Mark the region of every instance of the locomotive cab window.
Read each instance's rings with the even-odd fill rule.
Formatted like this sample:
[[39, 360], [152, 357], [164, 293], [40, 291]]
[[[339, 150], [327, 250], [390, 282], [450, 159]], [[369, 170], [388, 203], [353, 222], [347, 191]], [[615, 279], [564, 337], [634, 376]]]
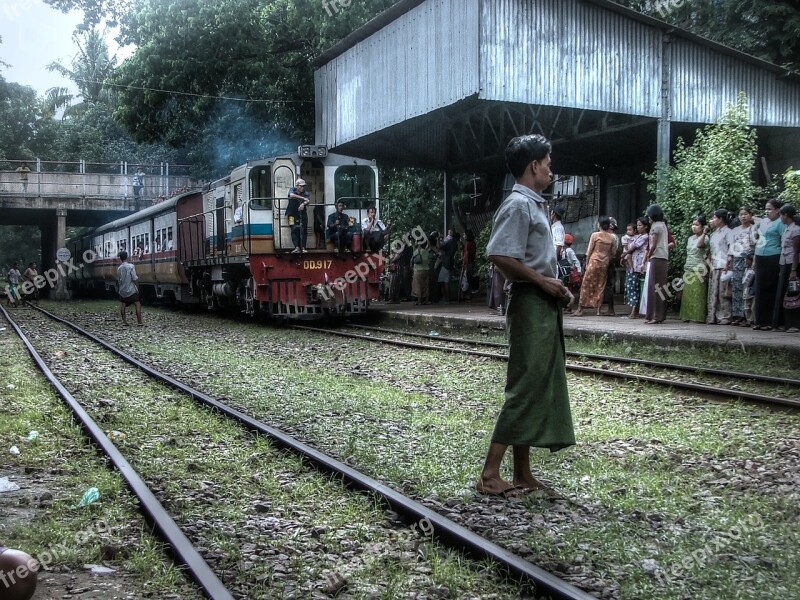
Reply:
[[271, 191], [272, 187], [269, 166], [265, 165], [251, 169], [249, 176], [250, 190], [249, 188], [250, 206], [254, 209], [272, 209], [272, 204]]
[[346, 165], [338, 168], [334, 174], [335, 192], [335, 200], [343, 199], [349, 209], [362, 209], [373, 202], [376, 195], [374, 170], [370, 167], [362, 165]]

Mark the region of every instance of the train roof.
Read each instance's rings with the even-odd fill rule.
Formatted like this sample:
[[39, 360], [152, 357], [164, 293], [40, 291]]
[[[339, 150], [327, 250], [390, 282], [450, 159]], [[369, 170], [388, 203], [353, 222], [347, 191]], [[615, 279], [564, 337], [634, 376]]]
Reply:
[[375, 166], [377, 162], [373, 159], [365, 159], [334, 153], [328, 153], [323, 157], [315, 156], [311, 157], [307, 156], [301, 156], [296, 152], [291, 153], [247, 161], [247, 162], [232, 169], [228, 175], [208, 183], [204, 189], [210, 190], [229, 182], [232, 176], [240, 172], [262, 165], [268, 165], [279, 159], [291, 159], [296, 166], [300, 166], [305, 160], [313, 160], [321, 162], [325, 166], [360, 165]]
[[190, 191], [184, 192], [163, 201], [159, 203], [136, 212], [136, 213], [123, 217], [99, 227], [92, 231], [91, 235], [102, 233], [115, 230], [143, 220], [151, 218], [156, 215], [174, 210], [178, 202], [183, 199], [201, 192], [200, 188]]

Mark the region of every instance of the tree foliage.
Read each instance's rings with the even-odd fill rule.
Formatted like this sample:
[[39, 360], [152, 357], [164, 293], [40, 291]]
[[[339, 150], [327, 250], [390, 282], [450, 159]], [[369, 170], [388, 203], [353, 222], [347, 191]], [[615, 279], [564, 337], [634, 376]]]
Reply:
[[18, 262], [20, 266], [20, 271], [23, 272], [29, 263], [34, 261], [41, 265], [41, 232], [38, 227], [15, 225], [11, 226], [7, 225], [2, 227], [2, 235], [0, 235], [0, 280], [5, 284], [5, 276], [14, 262]]
[[7, 81], [0, 75], [0, 158], [23, 159], [30, 159], [34, 157], [34, 152], [32, 148], [36, 135], [38, 118], [36, 93], [32, 88]]
[[[174, 146], [194, 145], [208, 153], [208, 144], [234, 149], [240, 156], [250, 158], [287, 150], [286, 145], [313, 141], [314, 106], [313, 59], [327, 48], [392, 4], [394, 0], [362, 0], [327, 16], [317, 0], [221, 0], [212, 3], [205, 0], [143, 0], [121, 18], [123, 42], [135, 44], [138, 50], [116, 70], [113, 83], [120, 99], [114, 116], [129, 130], [137, 141], [165, 141]], [[218, 172], [233, 161], [223, 154], [212, 156]]]
[[416, 227], [420, 227], [427, 233], [440, 230], [443, 219], [443, 202], [444, 192], [442, 172], [419, 169], [400, 169], [389, 168], [381, 170], [381, 220], [391, 220], [393, 237], [402, 236], [411, 231]]
[[796, 71], [800, 71], [800, 4], [795, 0], [718, 0], [712, 1], [654, 0], [615, 0], [617, 3], [662, 20], [731, 47]]
[[[103, 33], [94, 30], [73, 36], [79, 52], [69, 68], [54, 63], [50, 67], [76, 83], [81, 102], [75, 103], [76, 98], [65, 89], [55, 87], [39, 99], [32, 88], [8, 82], [0, 76], [0, 159], [18, 160], [40, 158], [46, 161], [76, 161], [80, 159], [95, 163], [113, 163], [122, 161], [146, 163], [169, 162], [173, 164], [186, 161], [185, 153], [161, 144], [136, 144], [123, 127], [112, 118], [113, 97], [104, 84], [113, 71], [116, 61], [109, 53]], [[54, 119], [58, 109], [65, 109], [61, 119]]]
[[89, 29], [105, 21], [108, 26], [115, 27], [119, 24], [120, 19], [128, 12], [133, 4], [137, 0], [44, 0], [44, 2], [65, 13], [71, 10], [79, 10], [83, 12], [84, 16], [84, 21], [83, 28]]
[[78, 114], [93, 106], [110, 104], [109, 89], [105, 84], [112, 77], [116, 64], [116, 58], [109, 55], [108, 45], [105, 41], [105, 31], [94, 29], [87, 32], [73, 34], [73, 40], [79, 53], [73, 60], [70, 69], [56, 62], [48, 64], [48, 70], [57, 72], [64, 77], [71, 80], [77, 85], [81, 101], [76, 104], [74, 97], [64, 88], [50, 88], [45, 97], [46, 108], [53, 115], [58, 109], [63, 108], [65, 117]]
[[794, 170], [791, 166], [781, 177], [784, 189], [780, 195], [780, 199], [784, 202], [792, 204], [796, 208], [800, 209], [800, 170]]
[[681, 273], [686, 257], [686, 245], [691, 223], [696, 215], [704, 215], [707, 219], [713, 211], [724, 208], [735, 212], [741, 205], [750, 205], [763, 191], [753, 183], [753, 174], [757, 153], [756, 130], [748, 126], [748, 106], [746, 97], [742, 92], [734, 105], [730, 105], [716, 123], [697, 130], [694, 143], [688, 147], [680, 137], [673, 155], [673, 166], [659, 166], [655, 172], [648, 175], [650, 191], [656, 194], [659, 180], [665, 183], [657, 199], [667, 217], [676, 242], [675, 250], [671, 254], [671, 269], [677, 273]]

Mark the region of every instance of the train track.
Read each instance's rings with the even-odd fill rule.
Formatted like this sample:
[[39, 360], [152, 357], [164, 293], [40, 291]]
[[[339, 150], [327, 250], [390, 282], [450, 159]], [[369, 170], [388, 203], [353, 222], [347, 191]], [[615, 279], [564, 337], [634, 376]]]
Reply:
[[[642, 359], [575, 352], [566, 352], [570, 358], [577, 359], [566, 362], [568, 370], [587, 374], [660, 385], [719, 398], [745, 400], [777, 407], [800, 408], [800, 399], [761, 393], [727, 387], [719, 380], [750, 382], [777, 388], [800, 390], [800, 380], [709, 368], [702, 368], [673, 363], [667, 363]], [[409, 348], [440, 351], [508, 361], [508, 355], [501, 350], [507, 350], [508, 345], [503, 343], [443, 336], [360, 325], [347, 325], [349, 329], [360, 331], [368, 330], [369, 335], [348, 330], [295, 325], [294, 328]], [[660, 377], [634, 372], [630, 367], [681, 373], [680, 378]], [[426, 342], [412, 342], [405, 338], [423, 338]], [[620, 370], [611, 369], [611, 362], [621, 365]], [[600, 362], [602, 366], [591, 366], [590, 361]], [[483, 351], [480, 347], [491, 348], [500, 351]], [[695, 381], [687, 380], [686, 373], [690, 374]]]
[[[479, 559], [489, 559], [516, 578], [528, 580], [536, 586], [537, 593], [556, 599], [588, 600], [594, 597], [541, 568], [465, 528], [399, 492], [269, 425], [257, 420], [234, 408], [157, 370], [77, 325], [36, 306], [31, 306], [40, 313], [78, 333], [160, 383], [189, 396], [196, 402], [232, 419], [248, 430], [269, 438], [278, 447], [292, 451], [323, 472], [331, 474], [343, 481], [347, 487], [376, 495], [409, 523], [426, 522], [429, 529], [425, 533], [445, 546]], [[124, 476], [131, 490], [140, 500], [145, 513], [206, 596], [215, 599], [234, 598], [156, 498], [153, 492], [88, 413], [57, 378], [19, 326], [1, 306], [2, 312], [24, 344], [40, 369], [83, 424], [88, 435]]]
[[132, 493], [138, 498], [143, 511], [172, 551], [207, 597], [214, 600], [232, 600], [233, 596], [196, 549], [144, 480], [136, 471], [99, 425], [90, 415], [53, 372], [17, 323], [1, 305], [0, 310], [23, 343], [37, 366], [62, 400], [66, 403], [93, 442], [111, 462], [124, 478]]

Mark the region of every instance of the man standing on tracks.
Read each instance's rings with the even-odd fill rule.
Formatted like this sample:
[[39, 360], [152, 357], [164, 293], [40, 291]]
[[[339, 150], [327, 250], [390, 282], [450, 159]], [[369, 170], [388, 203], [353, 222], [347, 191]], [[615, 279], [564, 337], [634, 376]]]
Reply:
[[14, 262], [7, 274], [7, 278], [8, 284], [6, 288], [7, 302], [7, 306], [17, 306], [17, 301], [21, 299], [18, 288], [20, 282], [21, 274], [18, 268], [20, 263]]
[[134, 265], [128, 262], [128, 253], [123, 250], [117, 255], [121, 261], [118, 271], [118, 285], [117, 290], [120, 297], [120, 313], [122, 321], [125, 326], [129, 325], [126, 314], [126, 307], [132, 304], [134, 305], [138, 325], [143, 326], [141, 305], [138, 288], [135, 283], [138, 279]]
[[[512, 284], [507, 316], [509, 352], [505, 401], [497, 420], [484, 466], [476, 488], [479, 493], [508, 496], [546, 488], [530, 471], [529, 447], [541, 447], [555, 451], [575, 444], [566, 377], [562, 309], [572, 301], [572, 295], [557, 276], [557, 262], [546, 200], [539, 194], [551, 184], [551, 143], [539, 134], [512, 138], [505, 151], [506, 162], [517, 183], [496, 212], [487, 252], [488, 258]], [[509, 445], [513, 446], [513, 485], [500, 476], [500, 464]]]

